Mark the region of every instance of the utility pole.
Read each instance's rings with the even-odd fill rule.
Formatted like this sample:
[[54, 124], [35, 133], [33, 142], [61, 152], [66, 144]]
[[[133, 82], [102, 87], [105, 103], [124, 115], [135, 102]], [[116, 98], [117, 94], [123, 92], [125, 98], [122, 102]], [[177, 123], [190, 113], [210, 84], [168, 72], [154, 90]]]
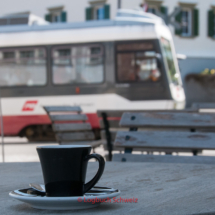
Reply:
[[122, 8], [121, 7], [121, 0], [118, 0], [118, 9]]
[[4, 145], [4, 136], [3, 121], [2, 109], [1, 94], [0, 97], [0, 124], [1, 130], [0, 128], [1, 132], [1, 136], [2, 144], [1, 142], [2, 148], [2, 161], [4, 164], [5, 160]]

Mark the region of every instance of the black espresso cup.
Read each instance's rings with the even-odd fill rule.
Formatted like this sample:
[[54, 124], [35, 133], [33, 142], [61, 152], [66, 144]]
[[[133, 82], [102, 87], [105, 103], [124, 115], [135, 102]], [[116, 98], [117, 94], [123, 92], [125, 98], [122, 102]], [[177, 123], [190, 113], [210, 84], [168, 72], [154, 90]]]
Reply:
[[[90, 154], [91, 146], [85, 145], [55, 145], [51, 146], [38, 146], [37, 150], [40, 160], [43, 174], [46, 191], [46, 196], [53, 197], [83, 196], [86, 192], [90, 190], [99, 180], [103, 173], [105, 165], [104, 159], [101, 155], [97, 154]], [[87, 169], [88, 159], [95, 158], [99, 163], [99, 167], [98, 171], [92, 180], [85, 184], [86, 173]]]

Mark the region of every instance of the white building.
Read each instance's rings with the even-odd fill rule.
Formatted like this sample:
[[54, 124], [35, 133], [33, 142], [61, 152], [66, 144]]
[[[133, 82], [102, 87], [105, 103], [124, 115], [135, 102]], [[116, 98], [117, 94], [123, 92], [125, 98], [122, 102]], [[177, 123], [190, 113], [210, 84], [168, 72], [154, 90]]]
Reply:
[[[187, 73], [198, 73], [202, 71], [206, 68], [210, 70], [215, 68], [215, 0], [144, 0], [87, 0], [81, 0], [77, 1], [73, 0], [45, 0], [47, 1], [35, 0], [31, 1], [27, 0], [7, 0], [1, 8], [0, 6], [0, 16], [2, 17], [13, 13], [29, 11], [38, 16], [42, 17], [51, 22], [81, 22], [93, 19], [114, 19], [118, 7], [132, 9], [139, 8], [142, 3], [149, 12], [155, 13], [159, 12], [166, 19], [168, 15], [172, 13], [176, 7], [181, 7], [181, 12], [176, 16], [175, 20], [182, 24], [182, 30], [176, 30], [171, 24], [170, 26], [173, 36], [177, 53], [183, 54], [187, 55], [187, 59], [180, 62], [182, 77], [184, 78]], [[4, 18], [0, 20], [0, 26], [5, 24]]]

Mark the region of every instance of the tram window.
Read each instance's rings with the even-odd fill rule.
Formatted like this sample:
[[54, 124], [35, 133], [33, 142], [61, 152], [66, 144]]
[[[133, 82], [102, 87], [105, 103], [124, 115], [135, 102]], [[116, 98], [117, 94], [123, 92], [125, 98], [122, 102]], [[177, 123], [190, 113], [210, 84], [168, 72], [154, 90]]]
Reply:
[[41, 48], [31, 48], [27, 49], [16, 49], [4, 50], [0, 50], [0, 86], [41, 86], [46, 84], [47, 75], [46, 74], [46, 56], [45, 49]]
[[53, 64], [52, 68], [53, 74], [53, 84], [63, 84], [84, 83], [88, 84], [95, 83], [102, 83], [104, 78], [104, 73], [103, 75], [104, 67], [103, 60], [102, 47], [98, 45], [92, 46], [78, 46], [64, 47], [54, 48], [52, 56], [53, 58]]
[[3, 52], [3, 59], [11, 59], [15, 58], [15, 52], [8, 51], [10, 52]]
[[174, 61], [172, 52], [170, 42], [167, 40], [163, 38], [161, 38], [161, 42], [163, 49], [163, 55], [166, 61], [168, 69], [167, 67], [167, 69], [170, 80], [172, 83], [179, 84], [179, 75], [178, 75], [176, 70]]
[[[136, 43], [138, 44], [133, 43], [131, 44], [121, 44], [117, 46], [117, 51], [121, 51], [117, 53], [117, 76], [118, 82], [143, 82], [147, 81], [151, 82], [155, 82], [159, 81], [161, 74], [160, 69], [158, 65], [157, 58], [157, 54], [153, 49], [153, 44], [149, 43]], [[139, 51], [146, 49], [147, 49], [147, 51]]]
[[34, 58], [34, 51], [20, 51], [20, 58]]
[[61, 49], [63, 50], [58, 50], [59, 56], [62, 57], [70, 56], [71, 52], [71, 50], [69, 49]]

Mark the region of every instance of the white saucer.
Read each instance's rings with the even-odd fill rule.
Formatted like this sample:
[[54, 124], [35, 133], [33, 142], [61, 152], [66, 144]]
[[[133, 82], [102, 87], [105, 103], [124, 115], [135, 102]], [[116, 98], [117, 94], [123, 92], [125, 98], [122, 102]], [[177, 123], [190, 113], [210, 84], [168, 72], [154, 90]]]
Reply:
[[102, 202], [107, 201], [105, 202], [110, 202], [110, 199], [119, 195], [120, 191], [116, 189], [111, 188], [101, 187], [98, 188], [94, 187], [83, 196], [77, 197], [48, 197], [40, 195], [38, 192], [33, 194], [29, 194], [29, 191], [32, 191], [32, 188], [21, 189], [12, 191], [8, 194], [12, 197], [20, 201], [30, 204], [30, 206], [37, 209], [58, 210], [71, 210], [84, 209], [93, 208], [99, 206]]

